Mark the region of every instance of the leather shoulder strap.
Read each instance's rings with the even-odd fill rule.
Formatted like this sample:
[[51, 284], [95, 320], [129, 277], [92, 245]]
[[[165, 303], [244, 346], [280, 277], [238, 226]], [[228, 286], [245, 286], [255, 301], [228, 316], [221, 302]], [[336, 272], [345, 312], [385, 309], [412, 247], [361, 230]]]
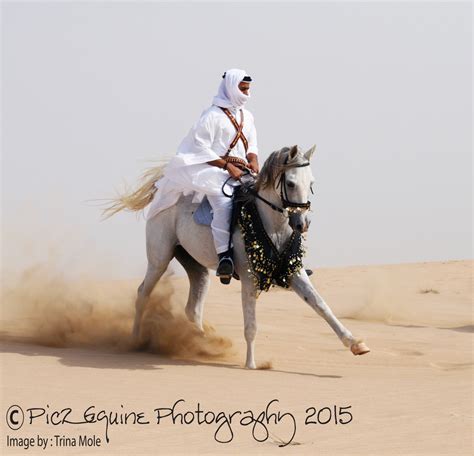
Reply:
[[240, 126], [237, 121], [227, 108], [220, 107], [236, 129], [236, 134], [229, 147], [227, 151], [225, 156], [229, 155], [232, 149], [234, 148], [240, 138], [244, 146], [246, 154], [247, 153], [248, 147], [248, 141], [243, 133], [244, 119], [244, 115], [242, 110], [240, 110], [241, 117], [241, 121]]

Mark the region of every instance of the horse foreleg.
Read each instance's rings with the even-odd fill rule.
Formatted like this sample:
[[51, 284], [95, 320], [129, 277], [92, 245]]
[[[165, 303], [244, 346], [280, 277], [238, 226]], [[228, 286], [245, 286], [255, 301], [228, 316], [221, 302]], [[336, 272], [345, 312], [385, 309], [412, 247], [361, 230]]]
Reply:
[[175, 257], [184, 268], [188, 276], [190, 282], [190, 286], [187, 303], [185, 308], [185, 312], [188, 319], [196, 324], [201, 331], [203, 330], [203, 314], [204, 300], [210, 285], [210, 277], [208, 269], [203, 266], [194, 259], [182, 246], [178, 245], [175, 249], [174, 253]]
[[349, 330], [338, 320], [329, 307], [313, 286], [304, 270], [301, 270], [299, 274], [294, 276], [291, 281], [291, 286], [294, 291], [317, 312], [320, 316], [324, 318], [334, 331], [345, 346], [350, 348], [353, 353], [357, 355], [366, 353], [370, 351], [364, 343], [358, 340], [356, 340]]
[[242, 288], [241, 292], [244, 322], [244, 333], [247, 345], [246, 362], [246, 368], [251, 369], [256, 369], [254, 350], [254, 343], [257, 331], [256, 316], [256, 301], [255, 288], [252, 282], [245, 277], [242, 277]]

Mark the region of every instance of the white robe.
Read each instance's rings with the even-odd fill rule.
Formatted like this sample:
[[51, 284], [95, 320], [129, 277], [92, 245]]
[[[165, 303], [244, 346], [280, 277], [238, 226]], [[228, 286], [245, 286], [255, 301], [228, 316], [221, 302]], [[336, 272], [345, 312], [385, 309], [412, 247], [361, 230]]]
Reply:
[[[179, 146], [176, 156], [172, 158], [166, 167], [162, 178], [156, 182], [157, 191], [152, 202], [149, 207], [146, 218], [150, 219], [160, 212], [174, 205], [182, 194], [186, 195], [194, 193], [194, 201], [199, 203], [205, 195], [214, 196], [222, 196], [222, 187], [225, 181], [230, 176], [228, 172], [220, 168], [207, 164], [207, 162], [216, 160], [225, 155], [236, 134], [236, 129], [227, 116], [218, 106], [213, 105], [202, 113], [201, 117], [191, 129]], [[244, 117], [244, 125], [243, 132], [248, 142], [248, 153], [258, 154], [256, 131], [252, 114], [247, 109], [242, 109]], [[246, 151], [240, 138], [236, 145], [229, 155], [246, 159]], [[240, 111], [229, 109], [240, 125]], [[231, 189], [226, 187], [226, 193], [230, 193]]]

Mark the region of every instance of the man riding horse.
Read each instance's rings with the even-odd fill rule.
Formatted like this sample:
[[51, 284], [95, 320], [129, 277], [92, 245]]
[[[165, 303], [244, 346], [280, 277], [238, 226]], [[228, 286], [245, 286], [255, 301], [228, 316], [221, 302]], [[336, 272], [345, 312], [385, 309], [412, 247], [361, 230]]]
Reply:
[[[149, 205], [146, 228], [148, 266], [145, 277], [138, 289], [133, 330], [133, 339], [139, 342], [143, 315], [151, 293], [173, 258], [177, 259], [186, 270], [190, 283], [188, 299], [185, 309], [186, 316], [202, 331], [204, 301], [209, 285], [209, 269], [217, 269], [217, 274], [223, 283], [229, 283], [235, 269], [240, 276], [245, 338], [247, 343], [246, 368], [255, 369], [254, 345], [257, 330], [256, 317], [256, 300], [259, 293], [275, 284], [291, 289], [326, 321], [344, 345], [355, 355], [362, 355], [370, 351], [363, 341], [355, 337], [337, 318], [309, 279], [308, 273], [302, 266], [303, 249], [301, 236], [308, 226], [307, 212], [310, 206], [308, 198], [313, 180], [310, 164], [314, 146], [305, 153], [296, 146], [283, 148], [274, 152], [268, 157], [259, 173], [258, 154], [253, 116], [243, 108], [247, 100], [251, 79], [244, 71], [235, 69], [226, 71], [212, 106], [205, 111], [182, 142], [175, 157], [167, 165], [151, 168], [145, 172], [140, 186], [134, 191], [115, 199], [105, 212], [108, 217], [122, 210], [140, 211]], [[232, 215], [232, 200], [224, 195], [232, 192], [230, 181], [241, 179], [244, 168], [257, 175], [253, 187], [243, 184], [239, 193], [238, 222], [230, 239], [230, 219]], [[206, 195], [213, 210], [212, 230], [197, 223], [194, 217], [195, 204]], [[231, 238], [235, 246], [234, 259], [230, 252]], [[212, 247], [213, 242], [219, 258], [218, 262]]]
[[235, 271], [229, 242], [232, 207], [232, 200], [223, 194], [223, 187], [227, 187], [226, 181], [239, 180], [245, 168], [257, 175], [259, 170], [257, 140], [253, 115], [243, 107], [250, 97], [249, 93], [251, 78], [244, 70], [232, 69], [224, 73], [217, 94], [214, 98], [211, 106], [204, 111], [179, 146], [177, 153], [164, 170], [163, 176], [156, 184], [158, 188], [146, 218], [150, 219], [160, 212], [175, 204], [181, 194], [194, 193], [194, 201], [199, 201], [206, 195], [212, 208], [213, 216], [211, 226], [215, 248], [219, 258], [216, 275], [220, 277], [222, 283], [228, 284]]

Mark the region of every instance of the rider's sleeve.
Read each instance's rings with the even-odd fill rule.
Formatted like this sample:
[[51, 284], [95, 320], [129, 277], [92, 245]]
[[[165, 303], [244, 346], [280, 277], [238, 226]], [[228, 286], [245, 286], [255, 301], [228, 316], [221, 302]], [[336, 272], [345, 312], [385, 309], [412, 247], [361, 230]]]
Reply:
[[176, 167], [190, 165], [202, 164], [211, 161], [219, 159], [219, 157], [211, 148], [215, 137], [216, 123], [213, 114], [205, 111], [194, 125], [181, 143], [178, 149], [177, 154], [173, 161], [172, 165]]
[[254, 120], [252, 115], [251, 118], [251, 125], [248, 134], [247, 133], [248, 147], [247, 154], [251, 153], [257, 155], [258, 155], [257, 138], [256, 130]]
[[216, 122], [212, 115], [207, 114], [201, 117], [194, 127], [193, 142], [195, 159], [200, 160], [196, 163], [202, 163], [219, 159], [220, 157], [211, 149], [215, 136]]

